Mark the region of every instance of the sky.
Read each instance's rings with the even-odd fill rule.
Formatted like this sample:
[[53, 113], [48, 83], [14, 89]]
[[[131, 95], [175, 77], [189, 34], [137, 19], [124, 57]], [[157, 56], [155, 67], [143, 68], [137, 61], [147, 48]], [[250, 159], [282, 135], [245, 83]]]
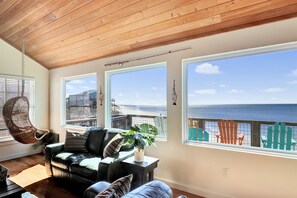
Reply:
[[115, 98], [115, 103], [119, 105], [157, 105], [162, 106], [166, 105], [166, 67], [165, 65], [162, 67], [157, 67], [149, 68], [141, 70], [134, 70], [122, 73], [113, 74], [111, 77], [111, 98]]
[[[187, 69], [188, 77], [188, 105], [194, 105], [229, 104], [286, 104], [291, 103], [296, 104], [297, 98], [297, 50], [289, 50], [276, 52], [232, 58], [193, 63], [188, 65]], [[128, 70], [125, 72], [112, 74], [111, 79], [111, 98], [115, 99], [116, 104], [121, 105], [166, 105], [166, 66], [162, 67], [154, 67], [141, 70]], [[96, 90], [96, 77], [86, 77], [66, 82], [66, 96], [73, 94], [77, 94], [87, 90]]]
[[199, 62], [188, 65], [188, 105], [194, 105], [228, 104], [283, 104], [292, 103], [296, 104], [297, 100], [297, 50], [289, 50], [285, 51], [254, 55], [204, 62]]
[[95, 75], [91, 76], [81, 77], [74, 80], [70, 80], [66, 82], [66, 98], [70, 95], [80, 94], [81, 93], [85, 91], [92, 90], [97, 90], [97, 87], [96, 76]]

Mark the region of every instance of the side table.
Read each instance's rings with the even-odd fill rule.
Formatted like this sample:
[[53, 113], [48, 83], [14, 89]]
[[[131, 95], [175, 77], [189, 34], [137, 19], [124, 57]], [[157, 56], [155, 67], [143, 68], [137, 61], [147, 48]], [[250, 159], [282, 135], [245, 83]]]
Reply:
[[8, 179], [6, 179], [6, 183], [0, 185], [0, 198], [4, 197], [7, 198], [17, 198], [21, 197], [21, 194], [26, 192], [26, 190], [20, 186], [16, 184]]
[[143, 162], [135, 162], [134, 160], [134, 156], [131, 157], [126, 159], [127, 160], [122, 161], [122, 164], [127, 175], [128, 174], [133, 174], [133, 178], [132, 189], [136, 188], [148, 182], [153, 180], [154, 176], [154, 169], [156, 168], [159, 161], [159, 159], [151, 157], [145, 156]]

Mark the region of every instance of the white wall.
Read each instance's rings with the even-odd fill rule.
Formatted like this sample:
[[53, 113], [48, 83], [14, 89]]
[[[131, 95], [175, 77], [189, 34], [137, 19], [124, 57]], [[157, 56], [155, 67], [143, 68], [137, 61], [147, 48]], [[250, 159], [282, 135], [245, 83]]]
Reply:
[[[182, 59], [193, 57], [268, 45], [288, 42], [297, 41], [297, 18], [216, 35], [156, 48], [141, 51], [71, 66], [58, 69], [54, 69], [50, 71], [50, 82], [51, 86], [50, 93], [50, 126], [55, 130], [65, 134], [65, 129], [60, 126], [60, 117], [61, 79], [64, 77], [96, 72], [99, 79], [98, 85], [104, 86], [104, 71], [119, 68], [119, 66], [108, 67], [104, 67], [104, 64], [113, 62], [126, 60], [132, 58], [137, 58], [183, 47], [192, 47], [192, 49], [187, 51], [162, 56], [131, 63], [125, 65], [125, 67], [129, 67], [161, 62], [167, 62], [168, 106], [168, 138], [167, 142], [157, 142], [158, 148], [149, 147], [146, 154], [160, 158], [159, 166], [156, 170], [156, 177], [165, 181], [173, 187], [178, 188], [194, 193], [208, 197], [241, 197], [245, 198], [254, 197], [297, 197], [296, 183], [297, 175], [297, 160], [251, 154], [240, 152], [230, 151], [186, 145], [182, 144], [182, 132], [181, 81]], [[176, 80], [176, 90], [179, 97], [177, 106], [172, 106], [171, 95], [171, 87], [173, 78]], [[104, 127], [104, 106], [99, 106], [99, 124]], [[221, 176], [223, 167], [229, 168], [229, 175], [226, 179]]]
[[[49, 128], [49, 71], [45, 68], [36, 62], [26, 56], [25, 59], [25, 76], [29, 76], [34, 78], [35, 82], [35, 106], [36, 104], [35, 113], [35, 122], [37, 128]], [[17, 50], [13, 47], [4, 41], [0, 39], [0, 74], [15, 75], [21, 75], [21, 52]], [[37, 149], [32, 149], [32, 145], [27, 145], [21, 144], [15, 141], [10, 141], [8, 142], [0, 142], [0, 161], [15, 158], [32, 154], [41, 151]]]

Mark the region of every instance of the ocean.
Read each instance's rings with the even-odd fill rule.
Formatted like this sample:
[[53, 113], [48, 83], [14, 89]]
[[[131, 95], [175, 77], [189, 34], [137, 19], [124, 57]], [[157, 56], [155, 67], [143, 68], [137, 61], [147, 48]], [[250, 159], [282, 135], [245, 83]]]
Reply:
[[[232, 120], [255, 121], [278, 122], [297, 123], [297, 104], [238, 104], [236, 105], [204, 105], [190, 106], [188, 110], [188, 118], [206, 119], [205, 123], [204, 129], [209, 133], [210, 137], [210, 142], [216, 142], [215, 134], [217, 134], [219, 130], [218, 127], [217, 122], [213, 121], [207, 119], [227, 119]], [[163, 117], [167, 117], [166, 107], [162, 106], [144, 106], [124, 105], [126, 109], [130, 109], [132, 113], [133, 112], [138, 111], [137, 115], [140, 117], [134, 117], [133, 123], [136, 124], [143, 122], [154, 124], [153, 118], [145, 118], [145, 120], [141, 119], [141, 115], [162, 115]], [[244, 146], [251, 146], [251, 132], [252, 122], [242, 123], [239, 122], [238, 127], [239, 131], [245, 135], [243, 143]], [[260, 129], [260, 136], [264, 135], [267, 136], [268, 124], [261, 124]], [[297, 140], [297, 126], [291, 126], [293, 130], [293, 138]], [[125, 113], [129, 114], [129, 110]]]
[[[281, 122], [297, 122], [297, 104], [237, 104], [233, 105], [204, 105], [190, 106], [188, 110], [188, 118], [202, 118], [219, 119], [242, 120], [264, 121]], [[166, 107], [162, 106], [145, 106], [123, 105], [126, 107], [131, 109], [141, 111], [162, 114], [165, 118], [167, 115]]]

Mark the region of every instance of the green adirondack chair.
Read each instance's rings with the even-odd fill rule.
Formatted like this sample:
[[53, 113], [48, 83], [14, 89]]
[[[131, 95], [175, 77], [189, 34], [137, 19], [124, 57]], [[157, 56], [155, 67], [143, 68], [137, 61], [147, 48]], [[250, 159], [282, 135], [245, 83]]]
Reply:
[[198, 127], [198, 123], [196, 121], [194, 124], [192, 120], [190, 120], [190, 123], [188, 129], [188, 140], [199, 141], [209, 141], [209, 133], [205, 131], [201, 128]]
[[285, 123], [281, 122], [278, 122], [273, 125], [274, 126], [269, 126], [268, 129], [267, 137], [265, 136], [263, 136], [261, 137], [264, 149], [265, 148], [277, 149], [284, 150], [295, 150], [296, 142], [293, 138], [292, 135], [292, 128], [290, 127], [286, 127]]

